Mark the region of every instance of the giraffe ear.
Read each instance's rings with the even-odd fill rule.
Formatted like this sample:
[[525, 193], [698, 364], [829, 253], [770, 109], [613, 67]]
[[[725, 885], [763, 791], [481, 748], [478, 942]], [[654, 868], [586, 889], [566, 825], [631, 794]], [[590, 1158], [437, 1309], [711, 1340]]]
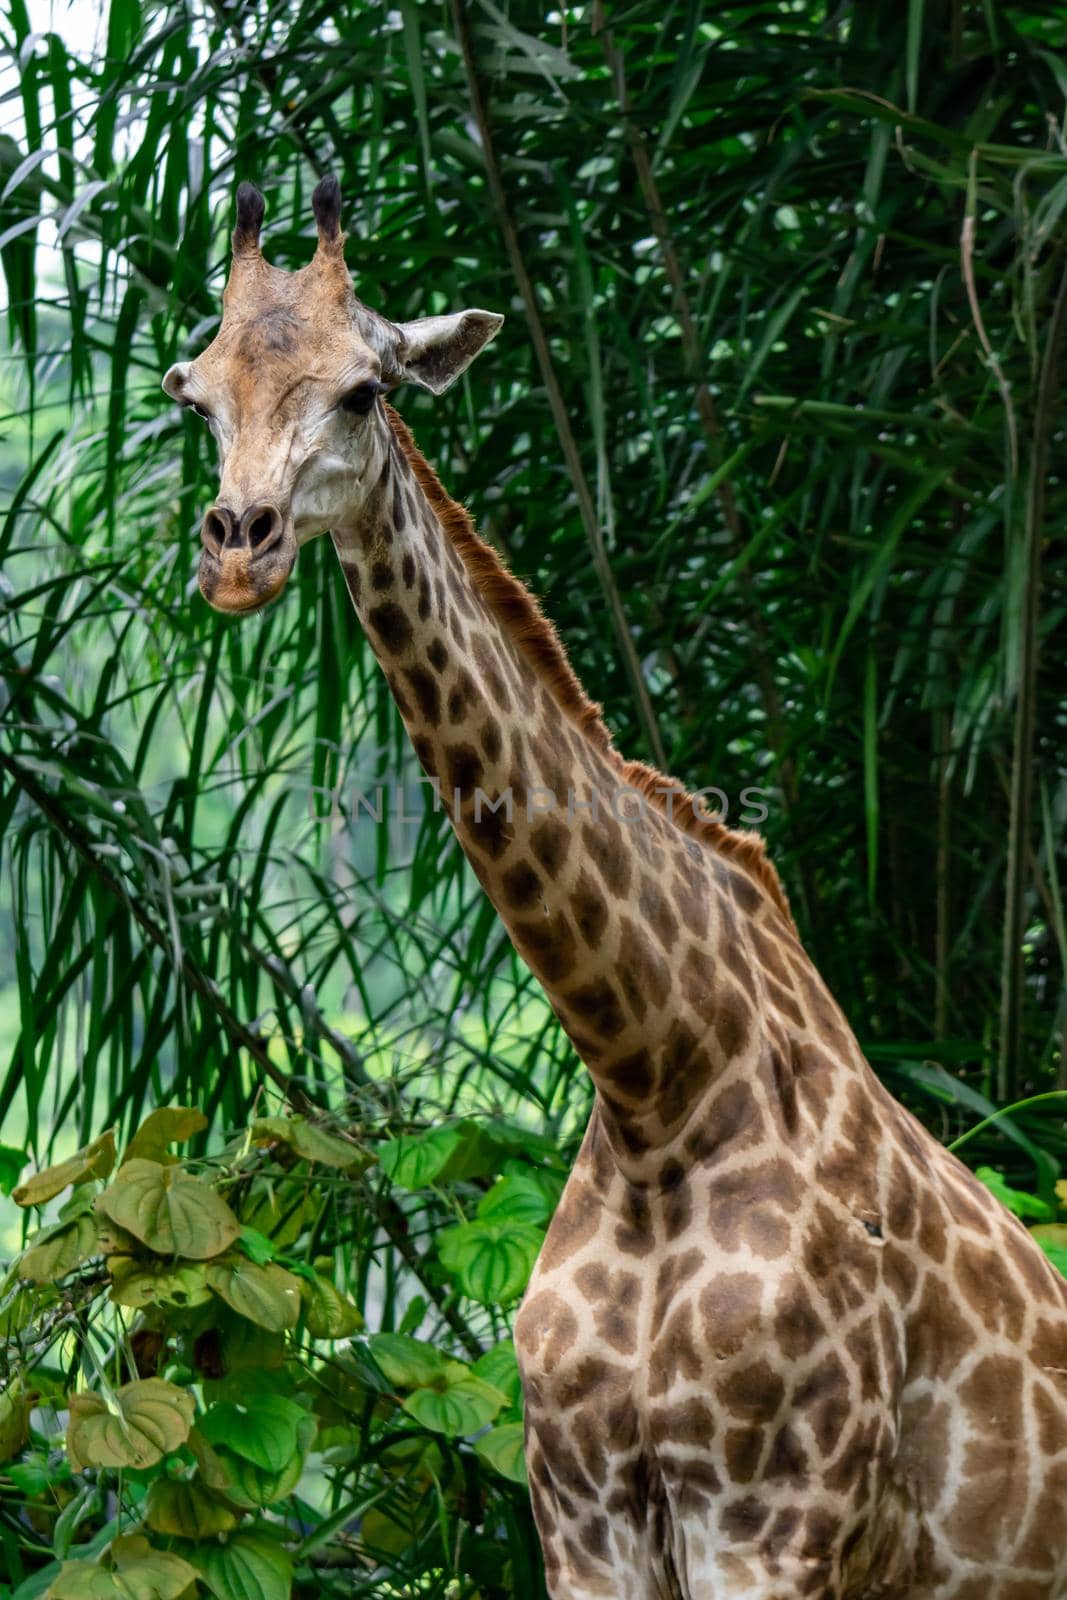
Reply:
[[383, 377], [391, 383], [413, 382], [436, 395], [443, 393], [468, 366], [498, 331], [504, 319], [500, 315], [480, 309], [469, 309], [452, 315], [428, 317], [395, 325], [399, 338], [394, 350], [384, 363]]
[[166, 394], [172, 399], [181, 403], [183, 399], [184, 386], [192, 366], [192, 362], [180, 362], [171, 366], [163, 377], [161, 386]]

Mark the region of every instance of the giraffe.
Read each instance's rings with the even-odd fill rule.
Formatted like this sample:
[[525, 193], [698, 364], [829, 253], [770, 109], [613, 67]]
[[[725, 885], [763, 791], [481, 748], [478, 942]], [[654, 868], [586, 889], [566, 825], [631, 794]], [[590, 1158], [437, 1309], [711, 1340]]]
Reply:
[[525, 1398], [529, 1482], [552, 1600], [876, 1600], [1056, 1600], [1067, 1595], [1067, 1286], [1029, 1236], [879, 1083], [801, 944], [779, 881], [756, 837], [726, 830], [668, 778], [620, 756], [538, 605], [449, 497], [384, 395], [406, 381], [441, 394], [498, 331], [502, 318], [479, 308], [395, 325], [357, 300], [344, 262], [338, 183], [324, 178], [312, 195], [319, 240], [312, 262], [293, 274], [269, 266], [260, 250], [263, 197], [241, 185], [221, 329], [203, 353], [166, 373], [165, 392], [205, 416], [220, 452], [219, 495], [203, 517], [199, 586], [221, 612], [253, 612], [282, 592], [301, 544], [328, 530], [353, 602], [425, 772], [440, 783], [460, 843], [514, 943], [539, 980], [597, 1090], [586, 1135], [514, 1325]]

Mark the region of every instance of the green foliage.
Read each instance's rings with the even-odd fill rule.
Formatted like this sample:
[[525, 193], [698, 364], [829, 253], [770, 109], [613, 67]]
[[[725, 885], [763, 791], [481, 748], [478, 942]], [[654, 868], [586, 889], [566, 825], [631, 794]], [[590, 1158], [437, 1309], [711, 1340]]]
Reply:
[[[212, 1158], [178, 1163], [166, 1146], [200, 1128], [188, 1107], [152, 1111], [128, 1142], [116, 1167], [114, 1138], [94, 1145], [111, 1151], [105, 1163], [84, 1156], [27, 1178], [21, 1192], [33, 1196], [75, 1177], [74, 1215], [33, 1235], [8, 1272], [0, 1307], [20, 1307], [0, 1345], [0, 1516], [23, 1509], [37, 1531], [18, 1599], [153, 1600], [204, 1593], [226, 1600], [334, 1593], [376, 1593], [371, 1575], [384, 1543], [404, 1592], [431, 1593], [445, 1571], [488, 1597], [508, 1592], [484, 1569], [486, 1548], [530, 1560], [517, 1363], [499, 1305], [524, 1286], [515, 1272], [494, 1304], [475, 1270], [468, 1301], [484, 1306], [481, 1337], [463, 1319], [464, 1300], [450, 1298], [434, 1248], [413, 1265], [454, 1321], [447, 1340], [387, 1330], [361, 1336], [368, 1289], [363, 1252], [346, 1250], [357, 1217], [406, 1198], [407, 1189], [390, 1184], [376, 1157], [387, 1141], [362, 1139], [355, 1128], [280, 1113], [256, 1119]], [[514, 1132], [498, 1121], [465, 1121], [459, 1138], [495, 1152], [509, 1174], [451, 1180], [440, 1204], [469, 1213], [476, 1229], [478, 1207], [503, 1194], [543, 1196], [554, 1175], [513, 1155]], [[277, 1201], [278, 1231], [264, 1235], [244, 1219], [265, 1220], [266, 1191]], [[454, 1553], [441, 1550], [441, 1515], [459, 1542]], [[424, 1296], [412, 1325], [424, 1322], [431, 1300]]]
[[486, 1305], [500, 1304], [509, 1305], [520, 1295], [528, 1279], [544, 1238], [543, 1231], [525, 1222], [477, 1220], [448, 1229], [438, 1239], [438, 1249], [442, 1263], [454, 1275], [462, 1291], [474, 1300]]
[[1031, 1233], [1055, 1267], [1063, 1276], [1067, 1278], [1067, 1223], [1050, 1223], [1032, 1227]]
[[[15, 1198], [42, 1213], [27, 1241], [25, 1213], [0, 1211], [5, 1254], [18, 1257], [0, 1296], [0, 1536], [26, 1600], [46, 1583], [165, 1591], [185, 1562], [200, 1594], [543, 1600], [519, 1453], [510, 1314], [576, 1148], [589, 1107], [589, 1084], [442, 819], [371, 814], [358, 797], [399, 786], [419, 814], [417, 769], [324, 541], [303, 550], [284, 602], [250, 623], [210, 614], [190, 592], [199, 516], [216, 488], [216, 463], [197, 418], [177, 414], [158, 390], [164, 369], [207, 341], [219, 312], [235, 183], [254, 177], [268, 195], [267, 257], [302, 266], [310, 249], [309, 189], [331, 169], [342, 178], [350, 260], [359, 294], [397, 320], [475, 303], [509, 313], [493, 347], [445, 401], [399, 391], [396, 401], [446, 483], [543, 599], [622, 747], [729, 797], [728, 821], [746, 820], [755, 797], [808, 947], [887, 1084], [975, 1162], [1062, 1266], [1067, 923], [1060, 886], [1066, 813], [1064, 563], [1054, 558], [1067, 489], [1050, 469], [1061, 402], [1066, 158], [1062, 5], [902, 6], [897, 1], [536, 10], [522, 0], [457, 0], [449, 7], [111, 2], [94, 52], [76, 40], [61, 7], [39, 25], [15, 0], [1, 29], [11, 116], [0, 139], [0, 263], [8, 291], [0, 518], [0, 1194], [39, 1164]], [[155, 1380], [195, 1397], [187, 1440], [151, 1466], [89, 1466], [72, 1473], [63, 1442], [70, 1392], [101, 1402]], [[254, 1392], [290, 1454], [264, 1465], [200, 1426]], [[164, 1405], [149, 1434], [119, 1428], [150, 1449], [182, 1415]], [[505, 1398], [482, 1432], [447, 1432]]]
[[999, 1172], [987, 1166], [978, 1166], [975, 1175], [1014, 1215], [1023, 1219], [1031, 1218], [1046, 1221], [1053, 1217], [1055, 1211], [1047, 1202], [1033, 1195], [1010, 1186]]
[[75, 1560], [64, 1563], [59, 1574], [48, 1589], [46, 1600], [180, 1600], [195, 1580], [195, 1568], [175, 1554], [152, 1549], [147, 1540], [136, 1535], [112, 1541], [101, 1563]]

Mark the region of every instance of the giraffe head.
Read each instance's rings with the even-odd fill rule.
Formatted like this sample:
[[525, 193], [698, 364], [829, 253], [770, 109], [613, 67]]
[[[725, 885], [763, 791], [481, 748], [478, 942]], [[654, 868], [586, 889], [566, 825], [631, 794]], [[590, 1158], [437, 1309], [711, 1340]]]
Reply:
[[223, 299], [223, 318], [215, 339], [195, 360], [173, 365], [162, 381], [167, 395], [204, 418], [217, 443], [220, 461], [220, 490], [202, 520], [199, 583], [206, 600], [225, 612], [254, 612], [281, 592], [292, 570], [298, 546], [317, 534], [358, 520], [361, 501], [380, 470], [391, 437], [379, 398], [400, 382], [413, 382], [435, 394], [445, 391], [496, 333], [503, 318], [479, 308], [397, 324], [364, 306], [354, 294], [345, 263], [338, 181], [325, 177], [314, 190], [312, 204], [318, 228], [318, 247], [310, 264], [290, 274], [267, 263], [259, 249], [264, 199], [250, 183], [239, 186], [231, 268]]

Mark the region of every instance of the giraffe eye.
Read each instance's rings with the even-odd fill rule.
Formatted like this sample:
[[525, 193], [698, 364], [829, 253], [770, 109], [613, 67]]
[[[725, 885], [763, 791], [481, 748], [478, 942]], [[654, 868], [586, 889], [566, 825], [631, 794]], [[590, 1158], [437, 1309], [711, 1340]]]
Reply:
[[369, 413], [380, 394], [385, 393], [386, 386], [375, 380], [370, 380], [357, 386], [344, 395], [340, 402], [341, 409], [352, 415], [365, 416]]
[[210, 413], [194, 402], [189, 401], [182, 402], [183, 409], [188, 409], [205, 421], [211, 421]]

